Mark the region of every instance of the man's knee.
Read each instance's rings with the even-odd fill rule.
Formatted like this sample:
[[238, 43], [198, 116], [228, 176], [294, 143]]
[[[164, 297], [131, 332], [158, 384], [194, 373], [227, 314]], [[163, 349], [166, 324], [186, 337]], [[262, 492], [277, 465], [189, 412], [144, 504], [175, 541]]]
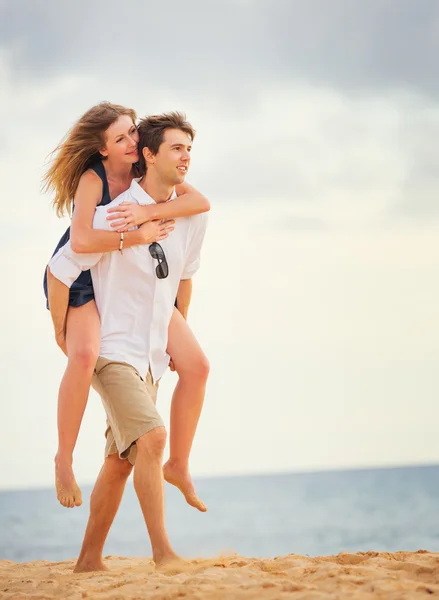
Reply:
[[108, 473], [108, 475], [115, 479], [124, 479], [128, 478], [133, 468], [130, 462], [126, 459], [122, 459], [116, 454], [112, 454], [106, 458], [106, 466]]
[[162, 456], [166, 443], [167, 435], [165, 427], [161, 426], [156, 428], [141, 436], [136, 443], [138, 452], [145, 453], [153, 458]]

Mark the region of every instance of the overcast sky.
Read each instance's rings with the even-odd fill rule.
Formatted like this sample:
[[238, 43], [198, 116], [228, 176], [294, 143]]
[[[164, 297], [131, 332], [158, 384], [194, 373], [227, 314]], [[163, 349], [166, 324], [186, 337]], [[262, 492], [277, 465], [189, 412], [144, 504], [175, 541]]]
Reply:
[[[0, 263], [4, 280], [0, 302], [1, 333], [0, 488], [51, 485], [56, 439], [56, 400], [65, 361], [55, 344], [41, 286], [44, 267], [68, 221], [58, 220], [39, 187], [47, 157], [79, 115], [103, 99], [135, 108], [140, 116], [172, 109], [183, 110], [197, 130], [189, 181], [209, 196], [212, 207], [200, 272], [196, 275], [189, 319], [212, 364], [206, 403], [193, 451], [192, 472], [203, 475], [439, 462], [437, 423], [439, 419], [437, 368], [439, 349], [439, 203], [439, 88], [437, 70], [439, 51], [439, 4], [434, 0], [270, 0], [243, 0], [167, 2], [92, 0], [62, 3], [51, 0], [0, 0], [0, 198]], [[77, 450], [76, 469], [80, 482], [93, 482], [102, 461], [104, 417], [99, 398], [92, 392]], [[168, 373], [162, 382], [158, 404], [166, 420], [175, 376]]]

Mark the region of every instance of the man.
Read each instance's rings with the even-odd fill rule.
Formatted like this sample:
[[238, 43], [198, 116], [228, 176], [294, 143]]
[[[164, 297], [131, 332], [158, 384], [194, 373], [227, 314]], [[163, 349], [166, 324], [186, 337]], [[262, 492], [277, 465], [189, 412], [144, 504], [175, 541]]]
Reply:
[[[169, 357], [166, 352], [167, 332], [180, 282], [191, 278], [198, 268], [200, 251], [205, 232], [206, 220], [204, 214], [176, 220], [173, 233], [160, 243], [123, 248], [123, 233], [120, 242], [120, 250], [103, 254], [75, 254], [67, 244], [49, 262], [51, 274], [69, 287], [82, 270], [91, 269], [96, 301], [101, 319], [101, 349], [95, 372], [93, 386], [101, 396], [107, 414], [106, 457], [91, 497], [90, 515], [81, 552], [75, 568], [76, 572], [106, 569], [101, 559], [104, 543], [119, 506], [127, 479], [134, 464], [134, 484], [150, 537], [154, 561], [158, 567], [178, 558], [171, 546], [165, 529], [162, 459], [167, 434], [155, 405], [158, 381], [168, 367]], [[147, 173], [139, 182], [134, 180], [129, 190], [121, 195], [108, 206], [96, 208], [93, 228], [111, 229], [107, 217], [107, 208], [126, 202], [145, 204], [167, 201], [175, 196], [174, 186], [183, 181], [188, 170], [194, 131], [180, 113], [170, 113], [143, 119], [139, 125], [139, 151], [141, 171]]]

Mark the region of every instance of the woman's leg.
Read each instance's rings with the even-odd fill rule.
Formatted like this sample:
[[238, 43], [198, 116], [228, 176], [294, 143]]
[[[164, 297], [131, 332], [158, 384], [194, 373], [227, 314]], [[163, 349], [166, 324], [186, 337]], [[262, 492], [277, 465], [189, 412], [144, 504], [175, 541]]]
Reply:
[[55, 461], [57, 498], [62, 505], [68, 507], [79, 506], [82, 502], [81, 492], [76, 482], [72, 469], [73, 453], [87, 402], [93, 373], [99, 353], [100, 343], [100, 320], [95, 301], [91, 301], [79, 307], [69, 307], [66, 325], [66, 345], [68, 360], [68, 364], [59, 389], [58, 406], [58, 450]]
[[197, 496], [189, 471], [189, 457], [198, 422], [203, 405], [206, 385], [209, 372], [209, 363], [195, 337], [182, 315], [175, 309], [169, 326], [168, 337], [168, 352], [172, 359], [179, 379], [172, 397], [170, 427], [170, 456], [164, 467], [164, 478], [170, 483], [178, 487], [184, 495], [187, 502], [204, 513], [207, 509]]

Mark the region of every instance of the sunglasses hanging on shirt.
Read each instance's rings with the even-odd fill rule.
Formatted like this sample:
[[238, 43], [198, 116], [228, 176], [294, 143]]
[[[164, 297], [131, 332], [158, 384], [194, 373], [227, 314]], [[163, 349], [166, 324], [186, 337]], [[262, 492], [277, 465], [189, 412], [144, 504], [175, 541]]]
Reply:
[[152, 258], [158, 260], [158, 264], [155, 269], [156, 273], [158, 279], [164, 279], [168, 276], [169, 272], [168, 264], [166, 258], [164, 251], [160, 244], [154, 241], [149, 247], [149, 251]]

